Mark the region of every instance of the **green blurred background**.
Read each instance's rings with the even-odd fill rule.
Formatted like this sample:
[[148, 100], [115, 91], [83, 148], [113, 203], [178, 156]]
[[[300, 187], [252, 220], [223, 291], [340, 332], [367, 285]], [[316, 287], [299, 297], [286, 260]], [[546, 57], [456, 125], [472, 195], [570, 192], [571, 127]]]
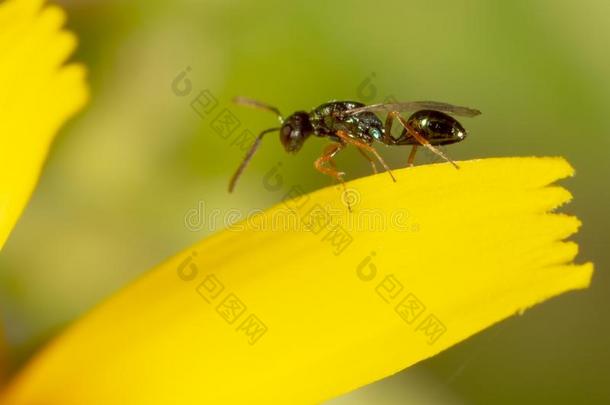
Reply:
[[[167, 257], [226, 225], [221, 221], [194, 228], [185, 225], [185, 214], [200, 206], [208, 213], [269, 207], [280, 200], [283, 193], [267, 191], [261, 179], [279, 162], [285, 182], [312, 190], [329, 185], [329, 180], [311, 169], [326, 142], [311, 139], [297, 156], [287, 156], [274, 135], [267, 138], [232, 196], [226, 192], [228, 180], [244, 153], [211, 129], [212, 116], [200, 118], [189, 105], [198, 92], [208, 89], [219, 102], [214, 114], [227, 107], [241, 122], [239, 130], [257, 131], [277, 123], [271, 115], [230, 105], [233, 95], [248, 95], [276, 105], [286, 114], [334, 99], [381, 101], [390, 95], [402, 100], [431, 99], [475, 107], [485, 112], [480, 118], [462, 120], [470, 133], [469, 139], [446, 150], [456, 160], [497, 156], [563, 155], [576, 167], [576, 177], [565, 182], [576, 198], [564, 211], [577, 214], [585, 224], [576, 239], [581, 245], [580, 259], [596, 262], [596, 273], [590, 290], [567, 294], [508, 320], [411, 369], [331, 402], [335, 404], [474, 403], [610, 403], [609, 276], [605, 270], [610, 259], [608, 201], [610, 109], [610, 4], [607, 0], [561, 1], [545, 0], [491, 1], [481, 0], [308, 2], [215, 0], [207, 1], [60, 1], [69, 13], [68, 27], [78, 33], [81, 43], [75, 58], [89, 66], [93, 97], [86, 111], [68, 125], [56, 140], [37, 191], [0, 257], [0, 303], [14, 368], [63, 327], [104, 298]], [[357, 153], [347, 150], [337, 160], [351, 178], [368, 174], [370, 169]], [[172, 80], [189, 66], [192, 94], [178, 97], [172, 89]], [[406, 148], [380, 148], [393, 167], [405, 165]], [[435, 161], [430, 155], [420, 154], [418, 164]]]

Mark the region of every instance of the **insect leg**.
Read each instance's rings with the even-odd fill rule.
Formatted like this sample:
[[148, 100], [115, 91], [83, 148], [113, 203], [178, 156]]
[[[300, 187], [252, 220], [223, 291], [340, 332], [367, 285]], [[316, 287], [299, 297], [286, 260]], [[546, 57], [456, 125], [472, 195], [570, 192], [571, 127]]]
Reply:
[[414, 166], [414, 162], [415, 156], [417, 149], [418, 145], [413, 145], [409, 155], [407, 163], [410, 167]]
[[[400, 112], [396, 111], [392, 111], [387, 114], [384, 129], [384, 133], [383, 142], [390, 145], [399, 145], [412, 144], [408, 141], [411, 136], [407, 129], [403, 127], [401, 134], [398, 138], [393, 137], [391, 132], [393, 123], [395, 119], [401, 120]], [[401, 123], [402, 126], [402, 120]]]
[[[343, 177], [345, 173], [337, 170], [333, 160], [334, 156], [346, 146], [340, 143], [334, 143], [327, 146], [324, 150], [322, 156], [317, 159], [314, 163], [315, 169], [322, 173], [327, 175], [343, 183]], [[329, 163], [332, 167], [326, 167], [326, 163]]]
[[394, 182], [397, 182], [391, 170], [387, 164], [384, 160], [379, 154], [374, 147], [363, 142], [350, 137], [345, 131], [339, 130], [335, 132], [337, 136], [346, 142], [355, 146], [359, 149], [365, 150], [371, 152], [378, 160], [386, 170], [389, 174]]
[[390, 112], [387, 116], [385, 122], [384, 128], [384, 132], [382, 138], [382, 142], [388, 145], [392, 145], [396, 144], [396, 140], [391, 134], [393, 122], [395, 118], [395, 116], [399, 113], [395, 112]]
[[[346, 145], [341, 143], [334, 143], [329, 145], [325, 148], [323, 153], [321, 157], [317, 159], [314, 163], [314, 167], [319, 171], [324, 174], [328, 175], [334, 178], [341, 183], [344, 193], [347, 191], [343, 177], [345, 173], [337, 170], [333, 157], [340, 151], [345, 148]], [[352, 211], [351, 206], [348, 200], [346, 200], [347, 207], [350, 212]], [[329, 168], [324, 165], [327, 163], [333, 168]]]

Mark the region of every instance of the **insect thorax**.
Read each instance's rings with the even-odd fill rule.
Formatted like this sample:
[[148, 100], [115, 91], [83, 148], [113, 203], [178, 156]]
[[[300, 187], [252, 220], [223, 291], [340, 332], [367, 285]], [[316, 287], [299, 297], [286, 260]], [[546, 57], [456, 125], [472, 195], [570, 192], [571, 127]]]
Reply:
[[334, 134], [339, 130], [345, 131], [350, 135], [365, 142], [370, 143], [375, 139], [378, 132], [380, 137], [383, 130], [383, 125], [380, 119], [373, 113], [369, 112], [365, 112], [354, 115], [342, 116], [341, 113], [347, 110], [364, 106], [363, 103], [348, 101], [336, 101], [323, 104], [311, 111], [310, 115], [310, 119], [314, 132], [318, 136], [328, 137], [339, 140]]

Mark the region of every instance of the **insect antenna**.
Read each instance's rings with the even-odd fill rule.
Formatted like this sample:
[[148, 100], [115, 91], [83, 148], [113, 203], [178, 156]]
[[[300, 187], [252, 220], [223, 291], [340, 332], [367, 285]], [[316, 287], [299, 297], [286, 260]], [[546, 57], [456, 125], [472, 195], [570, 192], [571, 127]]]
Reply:
[[241, 96], [235, 96], [232, 101], [236, 104], [253, 108], [261, 110], [268, 111], [275, 114], [278, 118], [281, 124], [284, 120], [284, 119], [280, 112], [278, 108], [256, 100]]
[[232, 177], [229, 184], [229, 192], [231, 193], [234, 189], [237, 181], [247, 166], [253, 156], [257, 150], [264, 135], [268, 133], [274, 132], [280, 130], [280, 127], [273, 127], [265, 130], [261, 132], [253, 143], [249, 150], [245, 156], [242, 162]]

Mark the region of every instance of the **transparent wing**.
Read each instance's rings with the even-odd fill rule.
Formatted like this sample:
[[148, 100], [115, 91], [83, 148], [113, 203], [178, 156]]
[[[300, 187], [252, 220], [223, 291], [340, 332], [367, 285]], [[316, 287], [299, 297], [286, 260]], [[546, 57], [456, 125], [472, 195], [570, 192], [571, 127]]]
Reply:
[[413, 111], [427, 109], [441, 111], [461, 116], [472, 117], [482, 114], [479, 110], [461, 106], [457, 106], [446, 103], [431, 101], [416, 101], [414, 102], [407, 102], [389, 103], [375, 104], [356, 108], [345, 111], [344, 113], [350, 115], [357, 114], [363, 112], [380, 112], [403, 111]]

